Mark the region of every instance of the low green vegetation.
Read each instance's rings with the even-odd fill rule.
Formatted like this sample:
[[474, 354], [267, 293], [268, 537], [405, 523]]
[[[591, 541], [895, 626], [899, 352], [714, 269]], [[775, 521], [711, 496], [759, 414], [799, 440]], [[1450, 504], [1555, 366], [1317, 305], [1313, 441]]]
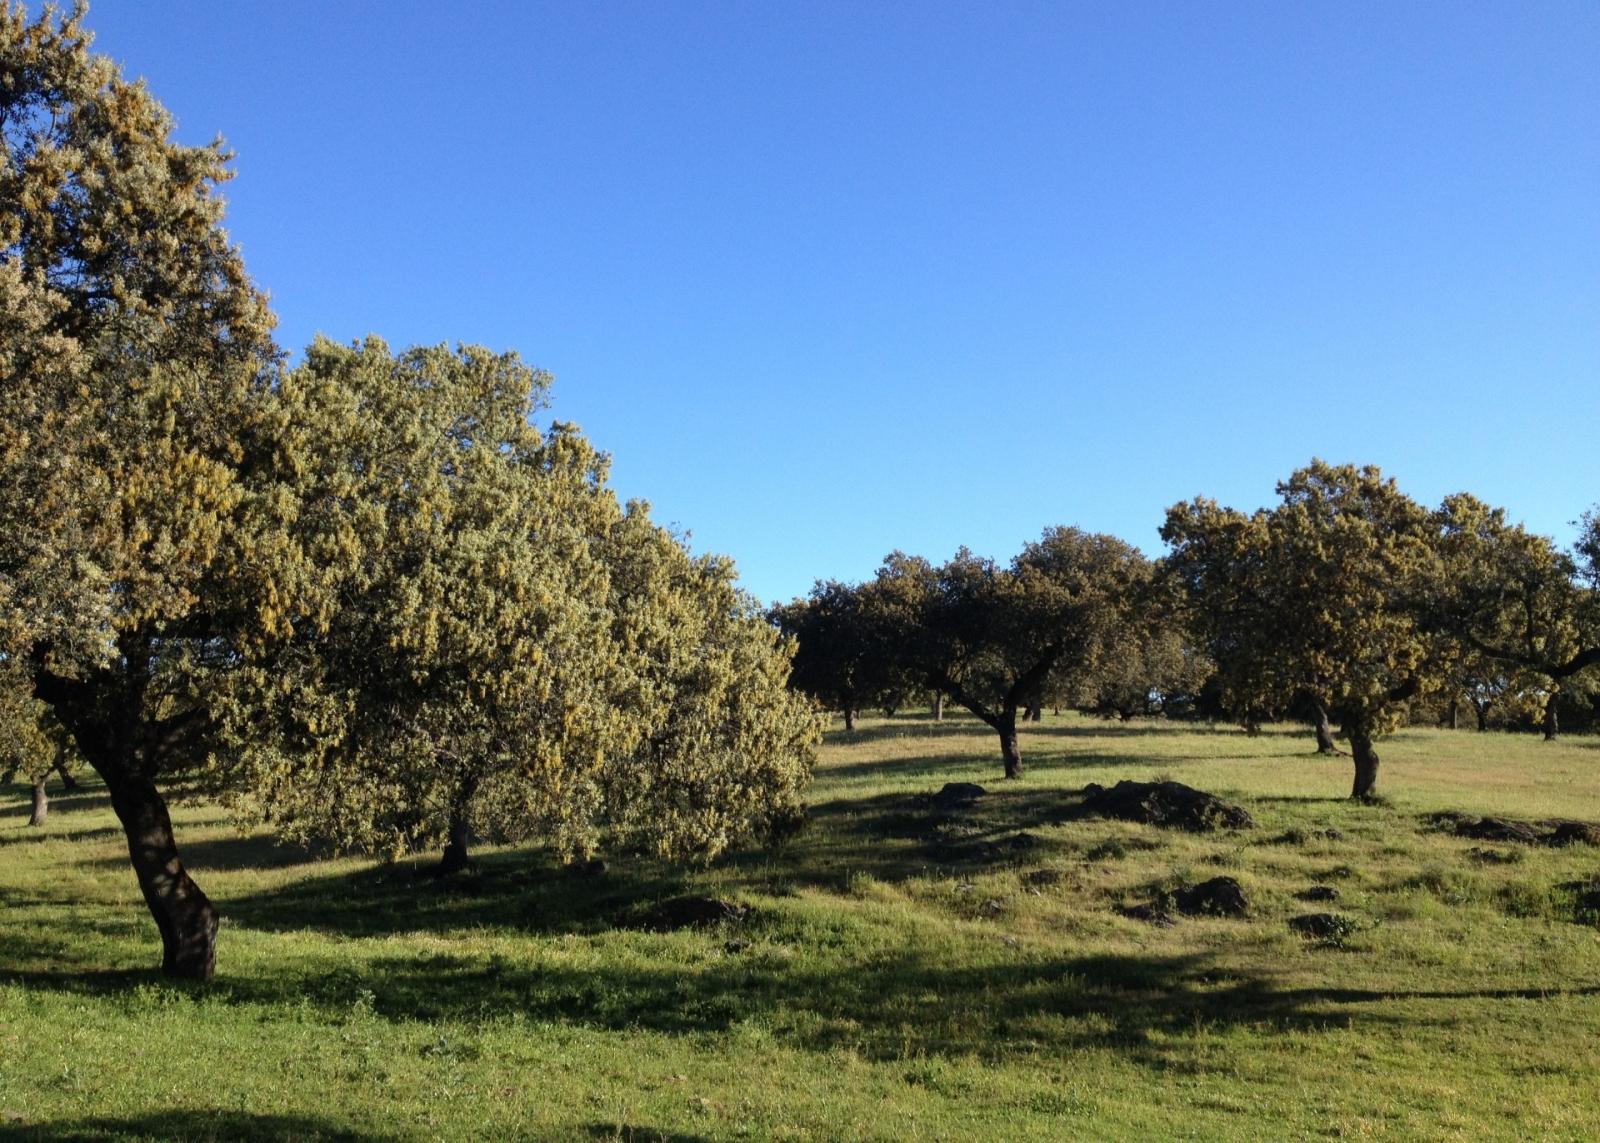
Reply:
[[[5, 788], [0, 822], [0, 1131], [21, 1138], [706, 1138], [1595, 1138], [1600, 1128], [1592, 1078], [1600, 1069], [1600, 935], [1575, 886], [1600, 874], [1600, 851], [1466, 838], [1430, 823], [1435, 811], [1600, 820], [1600, 740], [1404, 729], [1385, 750], [1386, 800], [1368, 805], [1346, 799], [1349, 760], [1315, 756], [1310, 734], [1047, 716], [1022, 730], [1030, 763], [1027, 783], [996, 782], [992, 731], [973, 718], [863, 719], [856, 734], [831, 733], [809, 794], [812, 823], [778, 850], [742, 851], [697, 872], [632, 860], [581, 875], [534, 848], [485, 849], [466, 874], [438, 879], [422, 863], [332, 859], [234, 831], [222, 811], [190, 798], [175, 813], [184, 851], [222, 913], [223, 968], [209, 987], [167, 980], [150, 965], [151, 922], [127, 873], [125, 841], [98, 782], [56, 797], [44, 828], [28, 828], [30, 786]], [[1255, 828], [1199, 834], [1075, 815], [1081, 786], [1168, 777], [1242, 804]], [[1119, 911], [1219, 875], [1237, 879], [1250, 903], [1246, 918], [1182, 917], [1163, 927]], [[688, 893], [752, 907], [746, 920], [664, 933], [650, 927], [658, 903]], [[986, 794], [944, 811], [929, 797], [949, 782], [984, 783]], [[1324, 938], [1297, 936], [1289, 920], [1324, 911], [1342, 919]], [[1338, 891], [1334, 901], [1301, 900], [1314, 885]]]

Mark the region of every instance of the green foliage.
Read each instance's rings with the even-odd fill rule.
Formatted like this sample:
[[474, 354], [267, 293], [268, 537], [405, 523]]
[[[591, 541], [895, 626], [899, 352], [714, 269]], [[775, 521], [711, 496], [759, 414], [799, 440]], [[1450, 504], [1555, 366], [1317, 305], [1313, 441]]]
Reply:
[[272, 359], [271, 316], [220, 226], [223, 205], [214, 188], [229, 177], [222, 145], [194, 148], [172, 142], [170, 118], [142, 86], [121, 80], [110, 60], [90, 54], [79, 12], [29, 23], [23, 6], [7, 3], [0, 20], [0, 319], [0, 531], [9, 539], [0, 555], [0, 650], [26, 655], [41, 647], [52, 668], [68, 675], [116, 666], [116, 643], [127, 632], [172, 623], [191, 613], [221, 564], [239, 558], [237, 470], [262, 367]]
[[622, 510], [604, 484], [604, 462], [578, 433], [561, 425], [543, 436], [530, 425], [548, 381], [515, 359], [472, 348], [412, 350], [398, 356], [373, 339], [354, 349], [319, 342], [284, 380], [275, 470], [295, 474], [293, 544], [317, 565], [341, 569], [327, 614], [292, 623], [290, 634], [231, 673], [227, 697], [213, 708], [224, 732], [210, 772], [236, 809], [272, 823], [287, 836], [328, 838], [340, 847], [397, 854], [471, 830], [494, 840], [546, 837], [574, 857], [607, 845], [702, 859], [795, 816], [816, 733], [814, 716], [785, 689], [788, 653], [737, 591], [727, 562], [693, 558], [638, 505]]
[[892, 612], [879, 597], [878, 584], [850, 585], [834, 580], [816, 582], [807, 598], [770, 608], [768, 618], [797, 644], [791, 685], [816, 699], [827, 709], [845, 712], [848, 720], [858, 710], [904, 707], [921, 689], [921, 680], [906, 665], [898, 650]]
[[1423, 607], [1439, 578], [1429, 514], [1372, 467], [1335, 466], [1315, 461], [1278, 485], [1279, 505], [1249, 515], [1200, 498], [1170, 508], [1161, 534], [1170, 547], [1166, 566], [1186, 590], [1193, 621], [1218, 669], [1225, 704], [1241, 720], [1250, 722], [1286, 708], [1302, 692], [1318, 697], [1343, 722], [1359, 754], [1366, 752], [1371, 736], [1392, 730], [1403, 718], [1405, 701], [1442, 684], [1445, 648], [1424, 620]]
[[[870, 588], [888, 627], [896, 631], [897, 660], [1005, 735], [1014, 734], [1016, 710], [1041, 701], [1053, 678], [1086, 679], [1118, 658], [1148, 597], [1153, 568], [1138, 551], [1115, 537], [1085, 533], [1075, 528], [1051, 527], [1006, 567], [962, 549], [940, 568], [895, 552], [886, 560]], [[1009, 773], [1021, 764], [1005, 745]]]
[[1504, 693], [1541, 706], [1556, 692], [1585, 693], [1594, 683], [1600, 661], [1600, 585], [1594, 577], [1595, 517], [1587, 515], [1575, 558], [1545, 539], [1507, 522], [1505, 514], [1464, 493], [1448, 497], [1436, 515], [1445, 570], [1434, 622], [1456, 642], [1456, 653], [1468, 678], [1498, 680]]

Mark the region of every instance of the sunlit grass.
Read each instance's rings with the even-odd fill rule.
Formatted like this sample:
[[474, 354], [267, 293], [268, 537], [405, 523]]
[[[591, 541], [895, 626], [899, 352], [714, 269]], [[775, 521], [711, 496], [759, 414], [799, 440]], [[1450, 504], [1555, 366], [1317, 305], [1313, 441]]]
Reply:
[[[45, 829], [28, 829], [24, 789], [7, 790], [0, 815], [0, 1130], [38, 1138], [976, 1138], [1595, 1137], [1600, 1126], [1592, 1079], [1600, 1068], [1600, 932], [1577, 922], [1562, 884], [1600, 874], [1600, 853], [1471, 842], [1430, 829], [1424, 815], [1438, 809], [1600, 819], [1600, 741], [1411, 730], [1383, 744], [1382, 806], [1348, 803], [1350, 761], [1315, 757], [1306, 734], [1053, 718], [1025, 731], [1026, 779], [1003, 783], [994, 739], [972, 720], [904, 716], [832, 733], [812, 791], [813, 825], [778, 853], [746, 853], [699, 872], [622, 860], [601, 878], [571, 878], [532, 850], [485, 850], [473, 875], [441, 885], [418, 866], [322, 859], [235, 832], [213, 807], [188, 805], [176, 814], [185, 859], [226, 916], [218, 980], [206, 989], [173, 986], [149, 971], [157, 943], [101, 794], [57, 798]], [[1243, 802], [1259, 824], [1239, 833], [1192, 835], [1072, 815], [1082, 784], [1169, 776]], [[1187, 919], [1161, 929], [1118, 913], [1162, 887], [1235, 876], [1253, 902], [1248, 920]], [[652, 933], [636, 924], [650, 902], [678, 892], [709, 893], [754, 905], [756, 917], [735, 931]], [[1338, 946], [1308, 943], [1288, 930], [1290, 916], [1329, 909], [1351, 918], [1355, 930]], [[923, 798], [949, 781], [979, 781], [990, 794], [941, 828]], [[1034, 845], [980, 861], [970, 854], [1021, 833]], [[1337, 902], [1311, 905], [1296, 896], [1315, 883], [1338, 887]]]

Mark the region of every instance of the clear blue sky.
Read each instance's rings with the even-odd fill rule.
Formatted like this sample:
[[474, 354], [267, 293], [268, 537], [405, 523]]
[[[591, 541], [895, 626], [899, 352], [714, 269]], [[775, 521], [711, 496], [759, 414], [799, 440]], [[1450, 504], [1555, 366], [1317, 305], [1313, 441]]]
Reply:
[[614, 455], [614, 484], [739, 563], [746, 586], [767, 600], [804, 592], [815, 577], [864, 578], [893, 547], [944, 559], [960, 544], [1005, 558], [1051, 523], [1117, 533], [1155, 555], [1164, 507], [1199, 493], [1248, 509], [1272, 499], [1272, 483], [1312, 457], [1379, 464], [1422, 501], [1467, 488], [1565, 543], [1570, 521], [1600, 495], [1600, 3], [1418, 3], [414, 3], [95, 0], [89, 18], [99, 49], [149, 81], [190, 142], [222, 133], [238, 153], [229, 226], [278, 311], [285, 346], [378, 333], [395, 345], [452, 340], [513, 349], [557, 375], [554, 408]]

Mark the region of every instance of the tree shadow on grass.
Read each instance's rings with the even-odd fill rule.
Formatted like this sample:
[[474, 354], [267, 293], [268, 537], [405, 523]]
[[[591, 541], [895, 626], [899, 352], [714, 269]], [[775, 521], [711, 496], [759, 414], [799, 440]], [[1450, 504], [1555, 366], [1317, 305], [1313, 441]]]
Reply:
[[294, 1141], [298, 1143], [379, 1143], [399, 1137], [354, 1130], [327, 1119], [299, 1115], [265, 1114], [217, 1110], [182, 1110], [127, 1117], [101, 1117], [34, 1125], [20, 1124], [0, 1125], [0, 1136], [46, 1143], [88, 1143], [111, 1139], [132, 1139], [218, 1143], [233, 1141]]
[[[178, 847], [182, 861], [189, 872], [200, 878], [210, 873], [243, 871], [248, 869], [271, 870], [311, 864], [334, 855], [329, 850], [279, 841], [268, 835], [248, 835], [186, 841], [180, 838]], [[106, 867], [127, 868], [128, 858], [120, 856], [99, 858], [95, 863]], [[121, 830], [110, 830], [111, 834], [121, 837]]]
[[[723, 1035], [746, 1023], [761, 1027], [787, 1047], [813, 1052], [848, 1051], [879, 1062], [936, 1056], [971, 1057], [992, 1063], [1088, 1050], [1111, 1050], [1133, 1062], [1166, 1068], [1197, 1066], [1188, 1040], [1198, 1030], [1250, 1029], [1276, 1034], [1341, 1030], [1357, 1024], [1451, 1025], [1463, 1003], [1600, 995], [1600, 988], [1400, 990], [1281, 986], [1271, 974], [1221, 967], [1210, 954], [1025, 957], [965, 949], [958, 965], [917, 950], [866, 953], [845, 969], [836, 963], [802, 965], [767, 942], [758, 926], [746, 951], [708, 959], [689, 971], [682, 964], [610, 959], [590, 968], [533, 958], [433, 953], [381, 957], [355, 969], [310, 965], [296, 973], [220, 978], [204, 990], [209, 1001], [269, 1006], [310, 1004], [335, 1022], [365, 1013], [387, 1020], [481, 1020], [486, 1013], [610, 1032], [644, 1031], [673, 1036]], [[28, 986], [94, 994], [129, 987], [125, 975], [38, 973], [20, 977]], [[1417, 1009], [1416, 1001], [1440, 1002], [1436, 1011]]]

